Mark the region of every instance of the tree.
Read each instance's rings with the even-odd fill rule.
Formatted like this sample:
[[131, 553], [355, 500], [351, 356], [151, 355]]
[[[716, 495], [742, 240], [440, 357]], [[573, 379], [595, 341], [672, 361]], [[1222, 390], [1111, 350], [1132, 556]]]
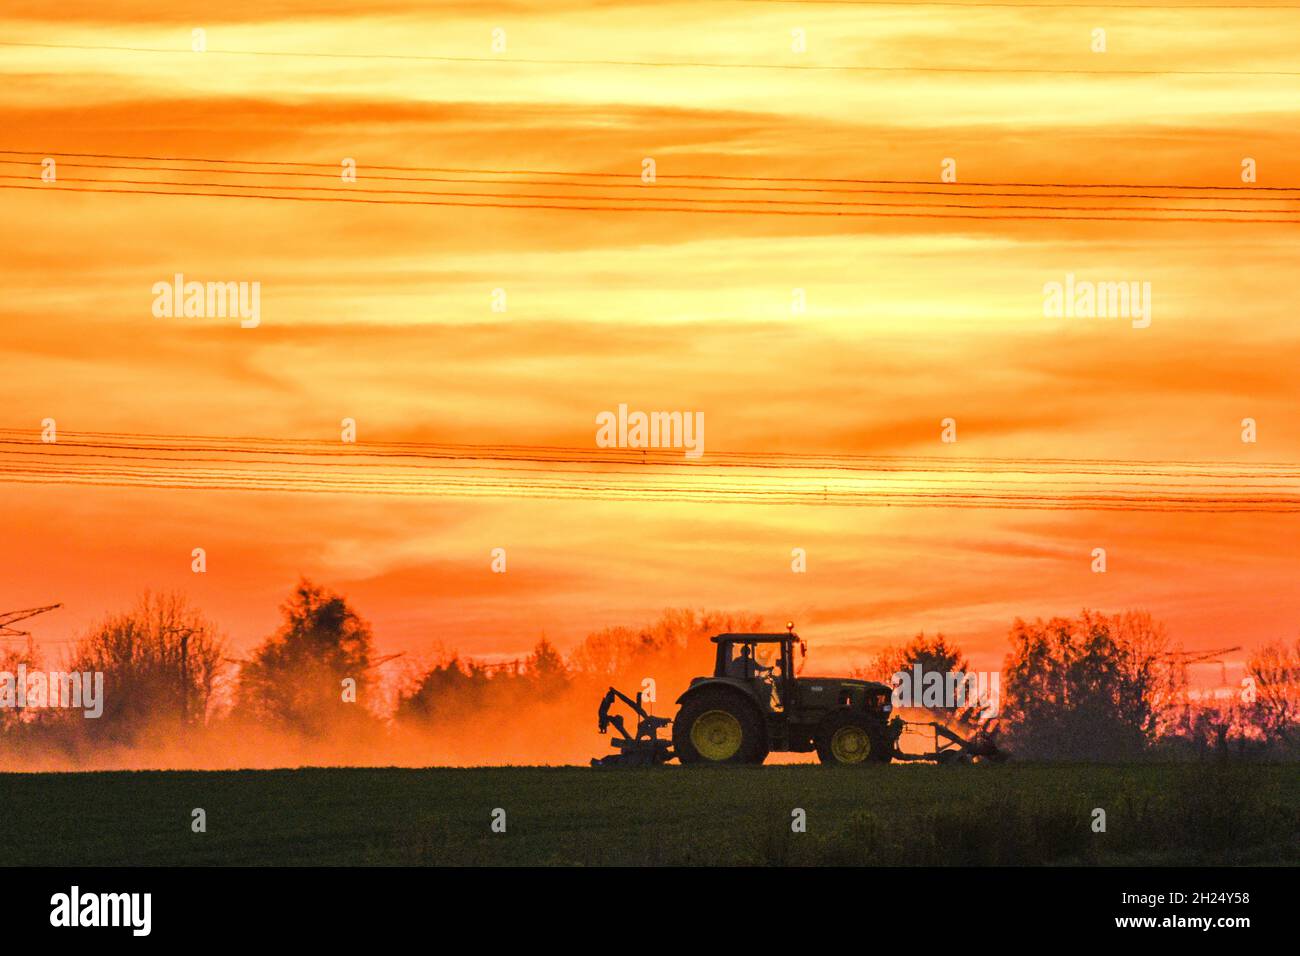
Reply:
[[920, 633], [905, 645], [889, 645], [873, 658], [867, 668], [855, 669], [854, 673], [869, 679], [887, 683], [897, 674], [910, 672], [918, 664], [924, 672], [946, 673], [964, 671], [968, 666], [959, 648], [949, 645], [943, 634], [928, 639], [924, 633]]
[[508, 694], [498, 693], [504, 685], [514, 686], [514, 675], [507, 670], [494, 677], [489, 669], [472, 661], [463, 663], [457, 654], [432, 667], [420, 677], [414, 688], [400, 696], [396, 715], [399, 722], [412, 722], [427, 728], [475, 715], [481, 710], [509, 706]]
[[1028, 756], [1104, 759], [1131, 756], [1141, 751], [1154, 736], [1159, 721], [1170, 702], [1168, 669], [1160, 663], [1168, 643], [1163, 629], [1144, 612], [1107, 616], [1084, 610], [1077, 619], [1056, 618], [1031, 624], [1017, 619], [1011, 632], [1012, 652], [1003, 664], [1006, 680], [1004, 714], [1011, 726], [1018, 751]]
[[1297, 726], [1300, 722], [1300, 638], [1290, 645], [1280, 641], [1271, 642], [1257, 649], [1251, 656], [1247, 665], [1248, 674], [1254, 685], [1254, 700], [1247, 702], [1245, 709], [1249, 720], [1267, 741], [1287, 747], [1295, 746], [1297, 738]]
[[225, 671], [224, 643], [215, 626], [178, 594], [153, 595], [145, 592], [131, 611], [110, 615], [77, 641], [68, 671], [104, 673], [103, 714], [97, 719], [84, 721], [84, 730], [93, 739], [132, 744], [145, 732], [155, 730], [169, 736], [184, 725], [204, 724], [216, 686]]
[[641, 628], [613, 627], [590, 634], [575, 648], [569, 658], [571, 674], [596, 683], [629, 683], [637, 686], [644, 677], [653, 677], [663, 686], [684, 690], [690, 678], [711, 671], [713, 656], [709, 638], [716, 633], [756, 631], [761, 629], [762, 621], [758, 616], [717, 612], [697, 612], [686, 609], [668, 609], [650, 625]]
[[547, 639], [541, 638], [524, 664], [524, 673], [533, 686], [534, 692], [546, 696], [555, 697], [567, 690], [570, 680], [570, 674], [562, 656]]
[[320, 736], [344, 723], [369, 717], [364, 705], [372, 650], [371, 629], [341, 597], [303, 579], [282, 607], [284, 620], [279, 630], [260, 645], [240, 672], [236, 711], [268, 724], [308, 736]]
[[[987, 681], [982, 685], [968, 670], [969, 666], [959, 647], [950, 645], [942, 633], [930, 638], [921, 633], [904, 645], [889, 645], [873, 658], [868, 667], [853, 669], [852, 675], [901, 687], [907, 702], [901, 706], [922, 709], [927, 681], [941, 680], [944, 696], [938, 705], [925, 704], [924, 708], [946, 718], [956, 718], [964, 722], [973, 722], [984, 713], [986, 707], [995, 703], [991, 698], [996, 692]], [[948, 698], [949, 689], [960, 692], [960, 702]], [[918, 667], [923, 679], [920, 684], [916, 679]]]
[[[0, 674], [10, 675], [15, 682], [21, 667], [29, 673], [39, 670], [42, 666], [39, 655], [33, 650], [26, 648], [7, 647], [0, 650]], [[0, 735], [8, 735], [20, 730], [31, 718], [32, 711], [3, 705], [0, 709]]]

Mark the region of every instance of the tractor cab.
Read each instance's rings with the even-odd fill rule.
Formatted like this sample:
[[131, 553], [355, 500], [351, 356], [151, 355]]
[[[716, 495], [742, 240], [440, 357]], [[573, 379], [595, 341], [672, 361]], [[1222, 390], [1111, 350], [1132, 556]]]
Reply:
[[806, 651], [806, 647], [790, 626], [786, 633], [723, 633], [710, 638], [717, 645], [713, 679], [739, 682], [747, 686], [767, 711], [781, 711], [790, 699], [796, 670], [795, 655], [798, 651], [801, 660]]

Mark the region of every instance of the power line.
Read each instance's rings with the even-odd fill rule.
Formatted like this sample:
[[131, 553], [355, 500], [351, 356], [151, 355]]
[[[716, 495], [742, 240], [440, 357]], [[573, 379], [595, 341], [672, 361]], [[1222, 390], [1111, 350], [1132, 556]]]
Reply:
[[[1300, 512], [1300, 465], [1250, 465], [1208, 462], [1179, 464], [1060, 460], [1064, 466], [1031, 459], [985, 459], [993, 465], [931, 457], [800, 456], [760, 453], [718, 453], [705, 462], [691, 462], [660, 448], [637, 469], [609, 468], [638, 458], [635, 451], [533, 446], [477, 446], [422, 443], [371, 443], [361, 447], [303, 440], [130, 435], [122, 433], [68, 433], [70, 439], [48, 444], [18, 437], [0, 439], [0, 481], [96, 486], [280, 493], [347, 494], [486, 498], [490, 497], [877, 507], [933, 507], [1180, 512]], [[1010, 471], [1036, 476], [1034, 485], [997, 477]], [[392, 458], [447, 457], [451, 460], [392, 462]], [[507, 463], [521, 460], [549, 466], [518, 468]], [[1089, 476], [1087, 482], [1066, 478], [1073, 473]], [[1290, 480], [1283, 485], [1263, 483], [1278, 477]], [[838, 467], [825, 467], [826, 457], [836, 460]]]
[[[154, 434], [100, 431], [63, 431], [59, 442], [36, 442], [30, 429], [0, 429], [0, 444], [23, 444], [52, 449], [66, 447], [119, 447], [133, 450], [188, 447], [203, 450], [245, 450], [245, 446], [289, 449], [291, 454], [312, 454], [312, 449], [338, 455], [340, 442], [333, 440], [255, 436], [233, 436]], [[710, 458], [783, 461], [788, 463], [838, 461], [882, 463], [899, 462], [933, 462], [951, 466], [969, 462], [981, 464], [1037, 464], [1064, 465], [1091, 464], [1125, 466], [1165, 466], [1300, 469], [1300, 462], [1221, 462], [1204, 460], [1019, 457], [953, 457], [945, 455], [878, 455], [771, 452], [711, 451]], [[370, 441], [349, 443], [347, 448], [372, 454], [381, 450], [440, 451], [467, 457], [481, 457], [489, 453], [512, 453], [559, 457], [563, 460], [598, 460], [592, 456], [626, 455], [669, 463], [680, 463], [680, 453], [664, 449], [608, 449], [596, 451], [589, 447], [544, 445], [442, 443], [409, 441]], [[82, 442], [68, 442], [67, 435]]]
[[[1257, 210], [1226, 207], [1159, 207], [1127, 205], [1108, 206], [984, 203], [895, 202], [787, 199], [752, 199], [692, 197], [674, 197], [667, 201], [695, 206], [725, 205], [802, 206], [852, 208], [920, 208], [985, 210], [991, 212], [1014, 210], [1122, 212], [1188, 212], [1233, 213], [1253, 216]], [[228, 189], [267, 189], [285, 192], [312, 194], [331, 193], [425, 197], [451, 197], [497, 199], [518, 199], [589, 202], [628, 202], [628, 197], [594, 195], [516, 192], [438, 191], [391, 189], [374, 189], [358, 186], [309, 186], [212, 182], [178, 182], [90, 177], [63, 177], [58, 182], [109, 184], [143, 186], [177, 186]], [[0, 174], [2, 180], [25, 180], [31, 177]], [[1263, 209], [1264, 213], [1283, 213], [1297, 211], [1289, 209]], [[1181, 201], [1197, 201], [1190, 197]], [[1275, 198], [1274, 202], [1288, 202]]]
[[[1262, 191], [1300, 192], [1300, 186], [1273, 186], [1253, 184], [1216, 185], [1204, 184], [1102, 183], [1025, 182], [1021, 181], [965, 181], [953, 184], [954, 188], [961, 187], [1096, 189], [1154, 189], [1257, 192]], [[57, 150], [22, 150], [0, 149], [0, 155], [23, 155], [36, 157], [35, 163], [46, 157], [65, 156], [84, 158], [164, 162], [203, 163], [248, 166], [303, 167], [333, 170], [335, 176], [339, 175], [340, 163], [278, 160], [251, 160], [207, 157], [188, 157], [121, 154], [85, 153]], [[752, 175], [685, 173], [659, 173], [657, 186], [675, 180], [738, 182], [777, 182], [839, 184], [936, 186], [935, 180], [760, 176]], [[522, 176], [535, 175], [626, 179], [640, 177], [639, 167], [635, 173], [545, 169], [379, 165], [366, 163], [362, 166], [368, 170]]]
[[[987, 216], [964, 213], [862, 212], [845, 210], [779, 209], [728, 209], [685, 206], [613, 205], [580, 205], [527, 202], [365, 199], [334, 196], [274, 195], [263, 193], [243, 193], [239, 194], [185, 190], [126, 189], [6, 184], [0, 183], [0, 189], [37, 190], [45, 192], [164, 196], [361, 204], [372, 205], [603, 212], [662, 213], [687, 213], [717, 215], [841, 217], [995, 221], [1061, 221], [1274, 224], [1295, 224], [1299, 219], [1166, 216], [999, 215]], [[1240, 210], [1244, 214], [1250, 214], [1250, 210]]]
[[[647, 198], [662, 191], [693, 190], [732, 193], [829, 193], [854, 196], [895, 197], [934, 196], [969, 198], [1076, 199], [1099, 200], [1141, 199], [1168, 202], [1194, 202], [1218, 198], [1234, 203], [1300, 202], [1300, 196], [1251, 195], [1230, 197], [1137, 193], [1033, 191], [1029, 192], [987, 192], [953, 187], [923, 190], [867, 188], [859, 189], [814, 188], [791, 186], [740, 186], [725, 184], [686, 184], [656, 183], [652, 189], [640, 183], [619, 183], [552, 180], [505, 180], [497, 178], [401, 177], [365, 174], [364, 181], [434, 183], [453, 185], [491, 185], [503, 187], [557, 186], [591, 190], [630, 189]], [[339, 182], [339, 172], [279, 171], [161, 166], [117, 165], [60, 161], [59, 168], [230, 176], [326, 179]], [[248, 189], [261, 188], [285, 191], [319, 191], [325, 188], [263, 181], [255, 184], [235, 182], [146, 181], [84, 177], [61, 177], [58, 181]], [[749, 203], [853, 206], [885, 206], [902, 204], [814, 200], [748, 199], [742, 195], [732, 198], [666, 197], [674, 201], [694, 203]], [[329, 187], [327, 191], [422, 196], [502, 196], [496, 193], [433, 192], [404, 189], [370, 189], [353, 185]], [[558, 198], [628, 200], [627, 196], [590, 193], [561, 197], [520, 193], [506, 193], [524, 198]], [[1035, 206], [952, 206], [952, 208], [1052, 208]], [[31, 161], [0, 159], [0, 165], [28, 165]], [[1119, 207], [1065, 207], [1081, 209], [1133, 209], [1132, 204]], [[0, 179], [25, 180], [30, 176], [0, 175]], [[1245, 210], [1203, 208], [1186, 211], [1249, 211]]]
[[1300, 77], [1300, 71], [1274, 70], [1174, 70], [1132, 69], [1099, 70], [1058, 68], [1023, 68], [891, 66], [852, 64], [786, 64], [743, 62], [589, 59], [375, 53], [307, 52], [266, 50], [223, 50], [210, 48], [200, 54], [188, 49], [176, 49], [106, 45], [62, 44], [11, 41], [0, 41], [0, 46], [32, 48], [193, 56], [225, 56], [461, 63], [492, 63], [498, 65], [533, 66], [596, 66], [609, 67], [762, 70], [825, 72], [1028, 75], [1082, 75], [1102, 77], [1145, 76], [1231, 76]]
[[[713, 471], [779, 471], [789, 476], [803, 470], [818, 474], [867, 472], [877, 484], [904, 483], [913, 486], [949, 487], [955, 475], [974, 474], [982, 481], [997, 475], [1018, 474], [1046, 476], [1057, 486], [1096, 486], [1098, 477], [1122, 479], [1126, 486], [1159, 489], [1181, 488], [1197, 490], [1237, 488], [1247, 481], [1253, 490], [1295, 490], [1300, 487], [1300, 472], [1277, 473], [1257, 471], [1199, 473], [1182, 470], [1039, 468], [1027, 465], [1003, 468], [990, 467], [834, 466], [710, 461], [691, 463], [691, 474], [718, 477]], [[504, 458], [489, 453], [451, 457], [427, 455], [417, 457], [438, 462], [433, 469], [454, 472], [490, 471], [512, 474], [579, 475], [657, 477], [650, 467], [673, 469], [681, 460], [625, 469], [616, 465], [632, 463], [595, 458], [551, 459]], [[82, 451], [86, 447], [113, 447], [77, 445], [72, 453], [47, 447], [39, 450], [5, 449], [6, 456], [51, 458], [66, 455], [57, 465], [65, 470], [92, 460], [137, 463], [152, 468], [181, 464], [190, 466], [189, 474], [219, 474], [222, 466], [302, 465], [286, 459], [223, 456], [219, 458], [186, 458], [134, 452], [128, 455]], [[374, 468], [380, 463], [366, 459], [394, 457], [369, 451], [322, 461], [318, 452], [309, 465], [358, 472]], [[429, 470], [425, 461], [398, 465], [386, 464], [388, 474], [423, 475]], [[297, 471], [275, 472], [259, 467], [255, 473], [258, 477], [295, 477]], [[1271, 478], [1292, 479], [1282, 484], [1260, 483]], [[594, 467], [563, 468], [561, 464], [598, 465]], [[206, 472], [193, 466], [218, 466]], [[1061, 478], [1061, 474], [1087, 476], [1080, 478]], [[24, 470], [20, 465], [10, 465], [18, 474]], [[550, 467], [538, 468], [529, 464], [545, 464]], [[296, 456], [304, 452], [281, 453]]]
[[260, 454], [301, 457], [373, 457], [481, 460], [536, 463], [629, 464], [699, 468], [710, 467], [847, 469], [956, 472], [963, 471], [1033, 473], [1044, 469], [1057, 473], [1214, 477], [1300, 477], [1300, 462], [1224, 462], [1196, 460], [1073, 458], [1023, 458], [871, 455], [712, 451], [707, 460], [684, 460], [679, 449], [601, 449], [573, 446], [404, 442], [342, 442], [307, 439], [63, 431], [59, 442], [36, 442], [29, 430], [0, 428], [0, 451], [61, 454], [71, 449], [95, 449], [135, 453], [154, 452], [229, 455]]
[[1183, 513], [1245, 513], [1300, 514], [1300, 496], [1245, 497], [1171, 496], [992, 495], [988, 494], [916, 493], [892, 495], [837, 491], [756, 491], [740, 489], [669, 487], [657, 489], [613, 487], [607, 484], [486, 484], [479, 480], [456, 487], [445, 485], [340, 484], [251, 482], [236, 478], [187, 483], [164, 477], [43, 475], [21, 476], [4, 472], [0, 480], [25, 483], [149, 489], [178, 489], [278, 493], [420, 497], [515, 498], [704, 504], [749, 504], [866, 507], [935, 507], [995, 510], [1042, 510]]

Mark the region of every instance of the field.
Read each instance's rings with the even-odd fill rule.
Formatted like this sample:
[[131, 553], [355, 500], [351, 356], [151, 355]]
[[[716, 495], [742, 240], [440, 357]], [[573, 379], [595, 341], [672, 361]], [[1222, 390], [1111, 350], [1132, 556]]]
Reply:
[[[602, 771], [579, 768], [378, 769], [342, 768], [225, 772], [124, 772], [0, 775], [0, 813], [5, 823], [6, 865], [275, 865], [1000, 864], [1295, 864], [1300, 862], [1300, 776], [1293, 765], [1010, 765], [994, 767], [875, 766], [849, 771], [810, 766]], [[206, 812], [206, 833], [191, 831], [193, 809]], [[1094, 808], [1105, 810], [1106, 832], [1093, 832]], [[806, 813], [806, 832], [791, 832], [796, 808]], [[493, 812], [505, 810], [505, 832], [492, 832]]]

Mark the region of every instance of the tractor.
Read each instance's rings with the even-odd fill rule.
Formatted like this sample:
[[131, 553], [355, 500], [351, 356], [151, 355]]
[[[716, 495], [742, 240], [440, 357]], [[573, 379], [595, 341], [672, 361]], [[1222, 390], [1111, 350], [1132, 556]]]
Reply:
[[[658, 765], [676, 756], [683, 765], [716, 764], [761, 764], [771, 752], [816, 752], [822, 763], [844, 765], [890, 762], [904, 724], [890, 719], [892, 688], [886, 684], [849, 678], [805, 677], [799, 674], [807, 647], [789, 624], [785, 633], [723, 633], [710, 638], [716, 647], [713, 675], [694, 678], [678, 700], [679, 710], [672, 722], [672, 748], [657, 737], [657, 730], [669, 722], [645, 712], [639, 697], [634, 701], [612, 688], [601, 705], [600, 732], [612, 724], [623, 737], [613, 743], [619, 752], [592, 762], [594, 766]], [[620, 698], [640, 717], [635, 737], [609, 715], [609, 705]]]

